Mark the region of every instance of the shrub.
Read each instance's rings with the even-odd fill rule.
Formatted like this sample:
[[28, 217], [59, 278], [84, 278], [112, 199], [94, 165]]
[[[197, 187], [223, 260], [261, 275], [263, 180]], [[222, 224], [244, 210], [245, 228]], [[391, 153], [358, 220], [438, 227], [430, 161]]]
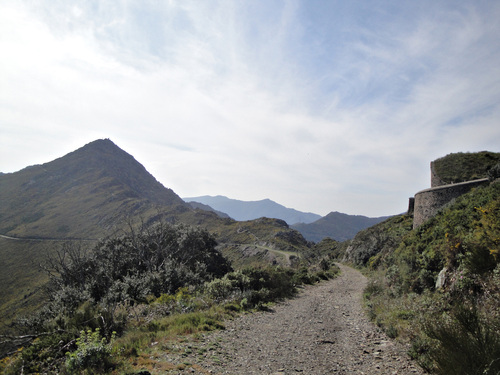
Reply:
[[432, 346], [431, 340], [422, 336], [418, 336], [411, 341], [411, 346], [408, 352], [408, 354], [412, 359], [416, 360], [421, 367], [428, 372], [430, 372], [434, 369], [434, 365], [432, 359], [429, 354], [431, 350]]
[[231, 270], [229, 263], [215, 248], [217, 244], [213, 236], [203, 229], [182, 225], [169, 225], [160, 223], [152, 227], [144, 229], [139, 233], [111, 239], [101, 242], [91, 252], [84, 252], [79, 248], [65, 247], [58, 253], [57, 258], [49, 259], [46, 268], [51, 278], [52, 288], [50, 292], [52, 300], [70, 311], [77, 307], [82, 301], [90, 299], [95, 303], [99, 303], [110, 309], [114, 309], [115, 305], [126, 301], [145, 303], [149, 295], [159, 296], [164, 293], [173, 293], [180, 288], [189, 285], [200, 285], [216, 277], [221, 277]]
[[302, 284], [313, 284], [315, 281], [315, 277], [310, 273], [309, 272], [308, 268], [304, 266], [297, 270], [293, 276], [293, 282], [299, 285]]
[[25, 373], [29, 374], [34, 373], [58, 373], [58, 367], [64, 360], [64, 353], [63, 348], [69, 343], [73, 341], [74, 337], [71, 333], [65, 332], [54, 332], [53, 334], [41, 336], [37, 338], [28, 346], [19, 348], [16, 353], [9, 357], [3, 358], [0, 362], [0, 373], [10, 375]]
[[497, 331], [500, 327], [498, 324], [492, 324], [481, 318], [475, 307], [461, 305], [453, 311], [450, 319], [441, 319], [427, 326], [427, 334], [438, 342], [437, 346], [430, 353], [436, 364], [437, 372], [441, 374], [486, 374], [500, 374], [500, 336]]
[[[206, 230], [185, 225], [174, 225], [158, 223], [137, 233], [131, 233], [125, 236], [104, 240], [88, 251], [77, 245], [66, 245], [53, 257], [48, 259], [44, 267], [50, 277], [48, 292], [50, 302], [44, 310], [44, 319], [31, 320], [32, 328], [39, 332], [46, 330], [47, 322], [55, 323], [58, 328], [65, 329], [69, 327], [75, 330], [101, 328], [108, 338], [111, 331], [122, 331], [126, 322], [127, 314], [123, 314], [125, 306], [131, 306], [153, 300], [164, 294], [170, 295], [187, 286], [198, 286], [217, 277], [221, 277], [231, 270], [229, 263], [216, 248], [216, 240]], [[183, 297], [176, 296], [175, 308], [182, 312], [191, 311], [195, 308]]]
[[199, 308], [199, 301], [197, 301], [195, 296], [190, 291], [188, 287], [182, 287], [177, 290], [175, 294], [163, 294], [158, 298], [151, 302], [154, 307], [160, 305], [163, 309], [156, 309], [157, 313], [163, 311], [163, 314], [180, 313], [190, 312], [195, 310]]
[[275, 268], [269, 267], [264, 269], [250, 268], [242, 270], [243, 274], [249, 277], [249, 282], [252, 292], [248, 300], [254, 307], [260, 302], [265, 303], [293, 296], [296, 292], [296, 284], [294, 280], [294, 271], [290, 269], [285, 269], [278, 267]]
[[233, 297], [241, 296], [244, 292], [249, 290], [250, 286], [250, 278], [244, 274], [240, 271], [237, 271], [226, 274], [223, 278], [216, 279], [210, 282], [204, 284], [204, 290], [206, 294], [217, 302], [221, 302], [229, 299]]
[[496, 180], [496, 179], [500, 178], [500, 163], [497, 163], [496, 165], [491, 168], [488, 172], [488, 178], [492, 181]]
[[370, 279], [367, 285], [364, 290], [364, 298], [368, 300], [374, 296], [376, 296], [383, 293], [384, 291], [384, 287], [382, 284], [380, 279]]
[[111, 343], [107, 343], [106, 338], [102, 337], [98, 328], [94, 331], [90, 330], [86, 332], [81, 330], [81, 336], [76, 341], [77, 349], [73, 352], [67, 352], [66, 368], [71, 373], [78, 371], [83, 371], [87, 370], [91, 373], [102, 372], [108, 369], [111, 365]]

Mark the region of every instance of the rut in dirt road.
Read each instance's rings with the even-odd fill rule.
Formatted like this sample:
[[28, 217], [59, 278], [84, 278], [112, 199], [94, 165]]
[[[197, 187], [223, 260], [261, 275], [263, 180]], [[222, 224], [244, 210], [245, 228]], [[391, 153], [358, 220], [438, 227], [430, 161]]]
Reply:
[[407, 357], [405, 348], [390, 340], [366, 318], [362, 305], [362, 293], [367, 283], [366, 278], [358, 271], [346, 266], [339, 265], [342, 271], [341, 275], [335, 279], [304, 288], [298, 297], [276, 305], [273, 312], [262, 312], [244, 315], [226, 324], [226, 330], [208, 334], [200, 344], [205, 348], [212, 348], [217, 345], [217, 356], [207, 350], [204, 358], [196, 360], [196, 373], [229, 374], [385, 374], [423, 374], [422, 370]]

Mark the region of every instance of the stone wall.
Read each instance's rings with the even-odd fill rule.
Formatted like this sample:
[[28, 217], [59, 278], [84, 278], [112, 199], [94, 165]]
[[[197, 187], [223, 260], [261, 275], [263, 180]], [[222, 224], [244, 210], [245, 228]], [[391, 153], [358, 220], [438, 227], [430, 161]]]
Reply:
[[[414, 201], [413, 224], [413, 228], [416, 228], [427, 220], [436, 215], [439, 210], [446, 204], [452, 200], [470, 191], [472, 188], [483, 185], [488, 184], [489, 180], [486, 178], [484, 179], [476, 180], [453, 184], [438, 186], [429, 189], [423, 190], [415, 194]], [[436, 182], [438, 185], [438, 181], [432, 181], [432, 187]]]
[[431, 188], [447, 185], [448, 183], [442, 180], [436, 172], [435, 169], [434, 161], [430, 163], [431, 177]]

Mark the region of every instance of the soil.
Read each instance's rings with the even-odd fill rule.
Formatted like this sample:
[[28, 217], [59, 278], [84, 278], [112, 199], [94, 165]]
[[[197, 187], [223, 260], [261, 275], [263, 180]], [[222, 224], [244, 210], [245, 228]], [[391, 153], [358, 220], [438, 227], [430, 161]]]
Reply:
[[358, 271], [346, 266], [338, 264], [342, 272], [336, 279], [305, 287], [296, 298], [275, 305], [271, 312], [259, 312], [246, 314], [225, 323], [227, 329], [206, 334], [197, 341], [178, 343], [170, 348], [163, 359], [171, 363], [179, 363], [175, 370], [168, 373], [221, 374], [369, 374], [423, 374], [422, 370], [406, 355], [408, 349], [398, 342], [391, 340], [377, 327], [369, 321], [362, 306], [362, 293], [367, 283], [366, 278]]

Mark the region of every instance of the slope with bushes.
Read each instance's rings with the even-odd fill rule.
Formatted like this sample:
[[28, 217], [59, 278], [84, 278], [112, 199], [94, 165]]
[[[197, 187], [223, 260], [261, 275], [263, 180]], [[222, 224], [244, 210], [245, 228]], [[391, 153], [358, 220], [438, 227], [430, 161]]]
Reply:
[[500, 162], [500, 153], [484, 151], [483, 152], [471, 153], [452, 153], [438, 159], [433, 162], [433, 166], [434, 172], [443, 184], [449, 184], [489, 177], [488, 172]]
[[48, 279], [45, 274], [38, 273], [38, 266], [47, 255], [54, 255], [64, 241], [82, 241], [85, 246], [91, 248], [102, 239], [115, 237], [128, 230], [159, 221], [188, 224], [202, 227], [215, 234], [220, 249], [228, 257], [239, 264], [267, 264], [271, 263], [288, 264], [291, 257], [298, 257], [311, 246], [299, 234], [279, 220], [265, 218], [241, 223], [231, 219], [219, 217], [216, 213], [192, 208], [172, 191], [161, 184], [132, 156], [121, 149], [108, 139], [93, 141], [79, 149], [51, 162], [26, 168], [16, 173], [0, 174], [0, 234], [17, 239], [0, 237], [0, 330], [12, 317], [35, 309], [44, 301], [39, 289]]
[[83, 373], [132, 372], [143, 367], [138, 358], [147, 358], [152, 342], [166, 345], [177, 336], [221, 328], [225, 318], [245, 310], [256, 308], [266, 309], [267, 303], [295, 295], [297, 286], [333, 277], [337, 271], [328, 258], [311, 257], [294, 268], [272, 267], [248, 267], [233, 271], [226, 258], [216, 249], [216, 239], [204, 229], [183, 225], [176, 225], [160, 222], [133, 232], [101, 242], [89, 251], [71, 243], [46, 261], [44, 267], [51, 280], [46, 290], [49, 299], [44, 308], [35, 314], [18, 320], [12, 327], [13, 333], [3, 337], [1, 349], [4, 357], [0, 362], [0, 370], [7, 374], [42, 372], [65, 373]]
[[377, 228], [372, 228], [371, 241], [382, 238], [387, 247], [379, 247], [380, 252], [375, 251], [376, 245], [372, 246], [372, 252], [360, 252], [357, 256], [347, 253], [346, 258], [369, 267], [372, 277], [365, 294], [368, 311], [376, 323], [384, 329], [389, 336], [407, 340], [411, 345], [410, 354], [429, 372], [441, 374], [499, 374], [500, 367], [500, 182], [496, 181], [485, 187], [478, 188], [458, 198], [430, 220], [415, 230], [403, 225], [409, 218], [404, 216]]

